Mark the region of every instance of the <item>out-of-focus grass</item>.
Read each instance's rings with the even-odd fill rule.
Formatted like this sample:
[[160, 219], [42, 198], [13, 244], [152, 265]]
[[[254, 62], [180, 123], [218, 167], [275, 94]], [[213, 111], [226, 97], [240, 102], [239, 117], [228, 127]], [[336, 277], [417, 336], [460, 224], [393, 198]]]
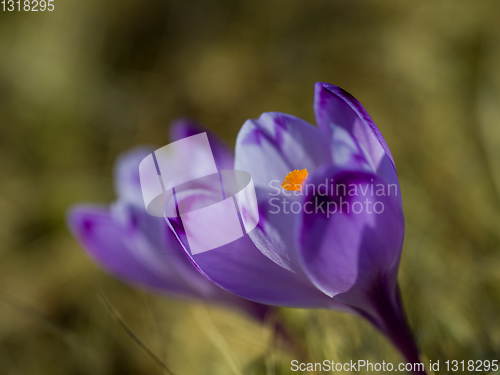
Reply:
[[[497, 0], [350, 1], [212, 0], [138, 1], [56, 2], [54, 13], [0, 12], [0, 374], [161, 374], [161, 369], [123, 332], [99, 299], [99, 292], [107, 296], [136, 335], [177, 374], [289, 374], [292, 354], [270, 342], [270, 330], [232, 312], [147, 294], [112, 279], [88, 260], [64, 227], [65, 209], [76, 201], [108, 202], [113, 199], [111, 174], [113, 161], [120, 152], [139, 144], [165, 145], [168, 122], [178, 116], [191, 116], [205, 123], [231, 144], [244, 120], [270, 110], [292, 113], [313, 122], [311, 85], [319, 80], [337, 84], [354, 94], [368, 109], [386, 137], [398, 166], [408, 228], [399, 279], [408, 314], [421, 348], [432, 361], [500, 359], [500, 34], [500, 6]], [[343, 362], [358, 359], [400, 362], [395, 350], [363, 320], [333, 311], [280, 310], [281, 317], [307, 349], [313, 361], [328, 359]]]

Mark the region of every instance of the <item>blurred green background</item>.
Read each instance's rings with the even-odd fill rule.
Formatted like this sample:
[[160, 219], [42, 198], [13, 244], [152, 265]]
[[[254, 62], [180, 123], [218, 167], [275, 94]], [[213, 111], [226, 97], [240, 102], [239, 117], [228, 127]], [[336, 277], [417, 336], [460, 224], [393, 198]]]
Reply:
[[[313, 83], [320, 80], [339, 85], [357, 97], [365, 106], [385, 136], [396, 161], [402, 188], [407, 230], [400, 274], [401, 287], [409, 319], [421, 348], [432, 361], [500, 359], [500, 3], [496, 0], [365, 0], [251, 0], [55, 1], [55, 12], [0, 12], [0, 374], [162, 374], [162, 370], [127, 336], [99, 298], [99, 293], [106, 295], [139, 338], [178, 375], [231, 374], [289, 374], [293, 354], [271, 341], [269, 330], [235, 313], [219, 308], [169, 299], [127, 286], [104, 273], [86, 257], [64, 226], [67, 207], [78, 202], [109, 202], [113, 200], [112, 169], [115, 156], [137, 144], [167, 145], [168, 122], [179, 116], [195, 117], [232, 145], [243, 122], [270, 110], [290, 113], [312, 122]], [[280, 315], [316, 362], [328, 359], [343, 362], [360, 359], [400, 362], [399, 356], [383, 337], [361, 319], [335, 312], [282, 309]]]

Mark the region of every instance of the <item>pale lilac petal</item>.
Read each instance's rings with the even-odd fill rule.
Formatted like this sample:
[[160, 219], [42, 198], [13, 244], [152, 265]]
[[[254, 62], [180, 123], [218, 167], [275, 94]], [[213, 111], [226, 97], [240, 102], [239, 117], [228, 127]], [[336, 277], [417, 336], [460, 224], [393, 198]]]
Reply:
[[263, 114], [256, 120], [247, 120], [237, 136], [235, 155], [235, 169], [246, 171], [252, 176], [255, 186], [266, 187], [273, 181], [281, 183], [289, 172], [295, 169], [308, 169], [309, 173], [321, 165], [331, 163], [331, 158], [328, 140], [320, 130], [302, 119], [286, 114], [273, 112]]
[[301, 205], [301, 201], [300, 197], [291, 196], [285, 195], [293, 193], [280, 188], [279, 193], [272, 190], [261, 188], [256, 189], [258, 203], [259, 219], [258, 225], [248, 234], [261, 253], [280, 266], [288, 270], [298, 274], [302, 274], [302, 269], [297, 254], [297, 248], [295, 238], [291, 233], [297, 230], [298, 216], [290, 211], [293, 203]]
[[334, 160], [335, 167], [350, 170], [358, 170], [372, 172], [376, 173], [376, 169], [372, 162], [371, 158], [356, 138], [346, 129], [340, 126], [332, 124], [330, 127], [331, 131], [331, 148], [333, 161]]
[[154, 149], [149, 147], [137, 147], [119, 156], [115, 162], [114, 173], [115, 190], [118, 198], [123, 201], [128, 202], [141, 207], [144, 207], [144, 202], [141, 187], [139, 173], [139, 165], [144, 158], [154, 151]]
[[216, 165], [218, 170], [224, 170], [233, 169], [234, 161], [233, 152], [219, 137], [199, 123], [191, 119], [182, 118], [172, 122], [170, 129], [170, 137], [172, 142], [204, 132], [207, 133], [210, 145]]
[[397, 190], [397, 199], [402, 210], [402, 202], [397, 172], [388, 156], [384, 154], [377, 167], [374, 166], [372, 159], [368, 154], [360, 141], [351, 133], [343, 127], [336, 125], [330, 125], [331, 137], [332, 156], [334, 160], [334, 167], [347, 170], [373, 172], [383, 179], [385, 183], [393, 185]]

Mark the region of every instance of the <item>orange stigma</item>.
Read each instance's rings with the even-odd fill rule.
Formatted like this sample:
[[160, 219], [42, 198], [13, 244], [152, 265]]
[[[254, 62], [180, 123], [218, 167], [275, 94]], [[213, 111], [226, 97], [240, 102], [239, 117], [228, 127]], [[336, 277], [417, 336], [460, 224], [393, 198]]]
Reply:
[[306, 179], [307, 179], [308, 175], [307, 169], [304, 169], [300, 170], [294, 170], [290, 172], [286, 175], [285, 180], [282, 184], [281, 187], [285, 189], [285, 190], [294, 191], [301, 190], [302, 185]]

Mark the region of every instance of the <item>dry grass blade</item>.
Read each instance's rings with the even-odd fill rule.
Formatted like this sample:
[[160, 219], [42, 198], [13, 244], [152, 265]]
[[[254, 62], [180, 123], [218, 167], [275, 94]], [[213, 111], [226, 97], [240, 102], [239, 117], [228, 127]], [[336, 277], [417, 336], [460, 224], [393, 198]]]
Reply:
[[243, 375], [240, 365], [230, 349], [228, 344], [225, 339], [219, 331], [211, 318], [207, 309], [205, 306], [192, 310], [193, 315], [199, 325], [226, 361], [228, 365], [231, 369], [236, 375]]
[[102, 294], [100, 294], [101, 299], [102, 299], [105, 306], [112, 315], [113, 317], [127, 334], [137, 345], [143, 349], [148, 356], [155, 362], [166, 372], [170, 375], [175, 375], [175, 373], [168, 368], [144, 343], [137, 337], [121, 318], [119, 314], [108, 299]]

